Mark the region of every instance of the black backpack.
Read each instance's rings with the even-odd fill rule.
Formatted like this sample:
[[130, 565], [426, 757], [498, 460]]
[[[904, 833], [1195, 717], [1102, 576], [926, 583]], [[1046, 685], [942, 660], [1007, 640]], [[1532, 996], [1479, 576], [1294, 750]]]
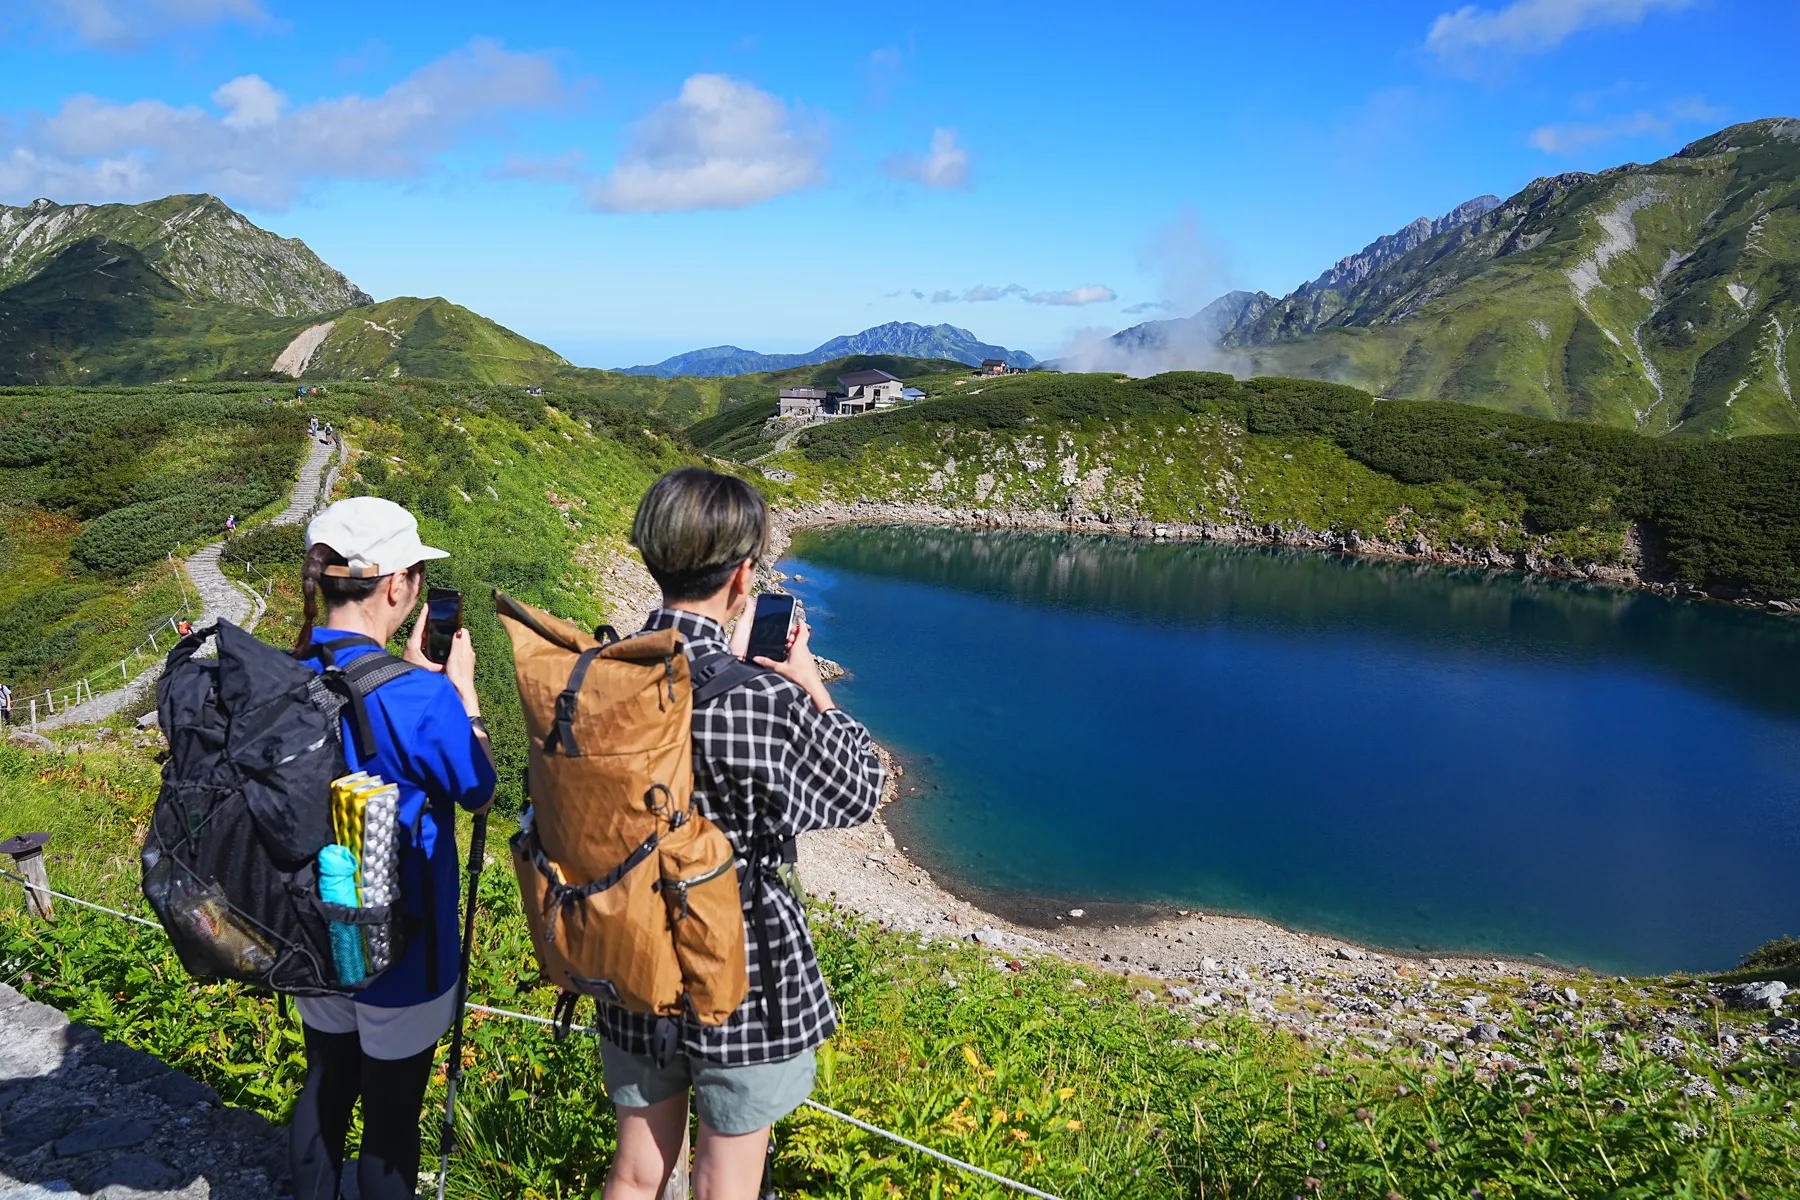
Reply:
[[[367, 985], [373, 974], [353, 987], [338, 982], [328, 925], [386, 926], [396, 962], [414, 928], [396, 904], [352, 909], [325, 902], [318, 893], [317, 856], [333, 839], [329, 785], [346, 771], [339, 715], [347, 705], [360, 759], [375, 753], [364, 697], [415, 667], [384, 652], [364, 655], [340, 670], [333, 653], [352, 645], [377, 645], [361, 636], [314, 644], [325, 670], [316, 671], [226, 621], [183, 637], [169, 654], [158, 688], [158, 719], [167, 739], [162, 783], [142, 852], [143, 891], [168, 934], [185, 969], [199, 979], [240, 981], [300, 997], [347, 994]], [[435, 975], [434, 925], [429, 886], [424, 889], [428, 970]], [[194, 657], [209, 637], [217, 640], [217, 658]]]

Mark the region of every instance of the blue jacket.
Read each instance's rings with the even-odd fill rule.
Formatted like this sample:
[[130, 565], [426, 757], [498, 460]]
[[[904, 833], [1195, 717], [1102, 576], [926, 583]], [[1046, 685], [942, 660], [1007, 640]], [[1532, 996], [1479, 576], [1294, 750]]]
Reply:
[[[424, 932], [410, 941], [402, 958], [355, 996], [358, 1003], [391, 1009], [430, 1001], [455, 986], [460, 966], [460, 866], [454, 834], [454, 805], [476, 810], [490, 801], [496, 785], [495, 769], [475, 736], [455, 687], [440, 674], [416, 669], [382, 686], [366, 699], [376, 752], [368, 761], [359, 760], [347, 713], [342, 733], [348, 771], [365, 770], [399, 786], [399, 819], [405, 829], [419, 823], [418, 845], [405, 852], [400, 874], [403, 911], [423, 919], [427, 878], [436, 904], [437, 989], [429, 989]], [[346, 647], [334, 654], [340, 667], [376, 650], [375, 646]], [[319, 627], [312, 632], [315, 643], [356, 635]], [[322, 667], [316, 655], [304, 660], [317, 671]]]

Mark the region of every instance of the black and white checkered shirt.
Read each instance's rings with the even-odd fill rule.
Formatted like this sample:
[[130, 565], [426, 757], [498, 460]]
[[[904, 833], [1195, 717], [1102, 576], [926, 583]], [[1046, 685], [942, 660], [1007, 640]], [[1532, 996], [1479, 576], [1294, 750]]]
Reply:
[[[807, 830], [855, 826], [873, 817], [886, 777], [866, 728], [840, 708], [820, 714], [801, 687], [773, 673], [763, 673], [693, 712], [694, 797], [700, 811], [724, 832], [742, 861], [753, 843], [753, 814], [759, 815], [764, 845], [771, 846]], [[721, 1025], [712, 1028], [687, 1019], [681, 1023], [681, 1050], [689, 1056], [732, 1066], [779, 1062], [822, 1044], [836, 1029], [837, 1017], [818, 966], [801, 905], [775, 877], [766, 857], [763, 896], [771, 968], [779, 985], [778, 1029], [765, 1026], [762, 993], [765, 983], [755, 928], [754, 888], [747, 890], [744, 909], [749, 987], [748, 999]], [[651, 612], [644, 631], [678, 628], [689, 659], [730, 649], [721, 625], [695, 613], [660, 608]], [[598, 1025], [614, 1046], [633, 1054], [651, 1055], [657, 1018], [601, 1004]]]

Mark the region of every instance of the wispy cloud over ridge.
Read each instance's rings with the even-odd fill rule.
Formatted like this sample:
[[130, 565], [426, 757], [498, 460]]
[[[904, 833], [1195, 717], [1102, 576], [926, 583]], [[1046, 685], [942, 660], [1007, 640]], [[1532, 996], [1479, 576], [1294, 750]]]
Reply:
[[924, 155], [899, 155], [887, 159], [886, 170], [890, 176], [917, 182], [931, 188], [946, 189], [966, 188], [970, 182], [971, 158], [968, 150], [958, 144], [955, 130], [941, 127], [933, 131], [929, 152]]
[[424, 175], [435, 156], [506, 112], [551, 108], [561, 102], [565, 92], [555, 67], [542, 54], [510, 52], [493, 40], [479, 39], [421, 68], [377, 96], [345, 95], [289, 108], [288, 97], [259, 75], [242, 75], [218, 87], [210, 97], [220, 112], [145, 99], [117, 105], [90, 95], [71, 96], [55, 114], [33, 114], [0, 129], [0, 194], [95, 201], [138, 200], [175, 192], [210, 191], [234, 201], [270, 209], [285, 209], [306, 183], [334, 179], [393, 180]]
[[1476, 57], [1486, 54], [1509, 55], [1539, 53], [1554, 49], [1574, 33], [1594, 27], [1636, 25], [1654, 10], [1676, 11], [1690, 6], [1694, 0], [1517, 0], [1494, 11], [1467, 5], [1436, 17], [1427, 35], [1424, 47], [1444, 61], [1465, 66]]
[[1661, 110], [1639, 110], [1630, 114], [1603, 120], [1547, 124], [1532, 130], [1528, 140], [1532, 146], [1547, 153], [1568, 156], [1577, 155], [1591, 148], [1614, 140], [1650, 134], [1668, 136], [1681, 124], [1714, 123], [1722, 119], [1728, 111], [1696, 96], [1675, 100]]
[[959, 292], [948, 289], [938, 290], [931, 295], [931, 303], [974, 303], [991, 302], [1015, 296], [1033, 304], [1079, 306], [1116, 300], [1116, 293], [1106, 285], [1092, 284], [1061, 291], [1032, 291], [1016, 283], [1001, 287], [976, 285]]
[[650, 112], [631, 131], [629, 144], [609, 173], [588, 185], [584, 195], [591, 207], [604, 212], [678, 212], [746, 207], [812, 186], [824, 180], [824, 134], [784, 101], [748, 83], [717, 74], [695, 74], [685, 81], [678, 96]]

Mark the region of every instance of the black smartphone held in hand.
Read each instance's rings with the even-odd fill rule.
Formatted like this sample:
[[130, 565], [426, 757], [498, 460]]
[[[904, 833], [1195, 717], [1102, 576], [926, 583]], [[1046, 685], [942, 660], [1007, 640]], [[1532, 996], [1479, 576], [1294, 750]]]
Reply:
[[423, 651], [427, 659], [440, 665], [447, 662], [456, 632], [461, 628], [462, 593], [454, 589], [431, 587], [427, 594]]
[[789, 641], [797, 624], [801, 609], [794, 596], [781, 593], [761, 593], [756, 598], [756, 608], [747, 653], [747, 661], [754, 662], [761, 657], [774, 661], [785, 661], [788, 656]]

